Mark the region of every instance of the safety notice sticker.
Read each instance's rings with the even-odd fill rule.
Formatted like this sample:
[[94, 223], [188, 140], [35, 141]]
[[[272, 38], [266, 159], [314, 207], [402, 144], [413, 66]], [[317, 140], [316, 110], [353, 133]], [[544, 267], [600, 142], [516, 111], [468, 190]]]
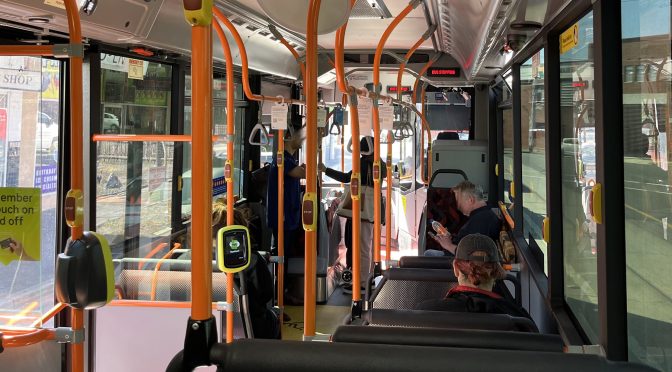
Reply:
[[41, 229], [41, 188], [0, 188], [0, 262], [6, 265], [15, 260], [28, 260], [33, 261], [40, 260], [41, 245], [40, 241]]

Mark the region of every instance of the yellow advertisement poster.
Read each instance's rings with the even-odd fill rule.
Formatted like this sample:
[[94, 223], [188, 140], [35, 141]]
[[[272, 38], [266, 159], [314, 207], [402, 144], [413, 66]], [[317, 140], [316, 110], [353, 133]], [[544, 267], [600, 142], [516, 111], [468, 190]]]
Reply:
[[40, 260], [41, 244], [40, 240], [41, 230], [41, 188], [0, 188], [0, 262], [5, 265], [14, 260], [35, 261]]
[[55, 61], [48, 61], [47, 63], [43, 63], [42, 74], [42, 99], [53, 100], [58, 100], [59, 98], [60, 77], [59, 72], [59, 62]]
[[560, 35], [560, 54], [563, 54], [578, 45], [579, 41], [579, 29], [578, 22], [571, 27], [565, 31]]

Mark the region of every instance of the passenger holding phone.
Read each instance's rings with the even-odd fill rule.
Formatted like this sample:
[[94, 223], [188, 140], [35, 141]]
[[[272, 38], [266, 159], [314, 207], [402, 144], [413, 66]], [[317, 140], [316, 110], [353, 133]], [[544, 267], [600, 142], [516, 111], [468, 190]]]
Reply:
[[483, 192], [481, 187], [465, 180], [456, 185], [452, 189], [455, 195], [458, 210], [469, 218], [456, 235], [452, 235], [448, 233], [438, 235], [430, 233], [429, 235], [442, 246], [442, 250], [429, 249], [425, 252], [424, 256], [454, 256], [457, 246], [461, 239], [470, 234], [479, 233], [490, 237], [493, 241], [497, 241], [501, 228], [501, 221], [487, 205], [483, 197]]

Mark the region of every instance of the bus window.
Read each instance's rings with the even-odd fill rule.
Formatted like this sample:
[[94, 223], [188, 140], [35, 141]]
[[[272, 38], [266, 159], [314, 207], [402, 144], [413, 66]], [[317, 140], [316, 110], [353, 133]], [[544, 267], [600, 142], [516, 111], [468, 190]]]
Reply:
[[514, 211], [513, 204], [515, 201], [514, 196], [517, 191], [512, 187], [514, 170], [513, 149], [514, 142], [513, 131], [513, 112], [511, 108], [502, 110], [503, 126], [503, 166], [504, 170], [503, 174], [504, 184], [504, 202], [509, 208], [509, 212], [513, 217]]
[[595, 148], [594, 89], [593, 78], [594, 74], [593, 56], [591, 50], [593, 39], [593, 16], [591, 12], [577, 22], [579, 43], [560, 55], [561, 111], [561, 130], [564, 147], [561, 160], [563, 220], [563, 248], [565, 275], [565, 296], [568, 304], [589, 338], [593, 342], [598, 342], [599, 324], [597, 305], [597, 255], [596, 226], [589, 209], [589, 197], [596, 174]]
[[[672, 53], [670, 41], [670, 2], [661, 0], [647, 1], [622, 1], [622, 28], [623, 64], [626, 68], [623, 85], [624, 177], [626, 264], [629, 360], [648, 364], [660, 370], [672, 370], [672, 356], [669, 351], [672, 347], [672, 300], [670, 293], [672, 278], [668, 272], [672, 257], [672, 196], [671, 192], [672, 176], [669, 160], [670, 125], [670, 95], [672, 67]], [[635, 75], [634, 66], [640, 66]]]
[[[58, 150], [60, 119], [60, 71], [61, 65], [59, 61], [30, 57], [10, 57], [0, 56], [0, 73], [4, 78], [0, 80], [0, 187], [40, 188], [41, 197], [41, 222], [40, 247], [22, 246], [20, 237], [9, 236], [0, 229], [0, 238], [2, 245], [0, 249], [0, 326], [29, 326], [34, 320], [54, 306], [54, 261], [56, 245], [56, 234], [58, 170]], [[21, 245], [10, 244], [13, 240]]]
[[[521, 82], [521, 132], [522, 154], [522, 185], [521, 189], [523, 208], [523, 227], [524, 237], [529, 240], [531, 236], [545, 255], [547, 246], [542, 236], [542, 228], [543, 220], [546, 215], [546, 161], [545, 138], [545, 111], [544, 88], [544, 50], [542, 49], [520, 66]], [[547, 272], [547, 260], [544, 260], [544, 271]]]

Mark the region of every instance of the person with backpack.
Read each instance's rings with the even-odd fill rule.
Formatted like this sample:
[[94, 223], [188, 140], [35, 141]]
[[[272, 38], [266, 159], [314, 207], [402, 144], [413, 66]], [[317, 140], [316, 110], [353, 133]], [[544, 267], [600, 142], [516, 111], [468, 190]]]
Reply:
[[523, 317], [531, 319], [526, 310], [492, 291], [496, 280], [505, 278], [506, 274], [500, 263], [501, 259], [495, 242], [488, 236], [476, 233], [463, 237], [457, 246], [453, 263], [453, 270], [458, 279], [459, 285], [449, 290], [443, 299], [424, 301], [417, 305], [416, 309], [420, 310], [506, 314], [517, 317]]

